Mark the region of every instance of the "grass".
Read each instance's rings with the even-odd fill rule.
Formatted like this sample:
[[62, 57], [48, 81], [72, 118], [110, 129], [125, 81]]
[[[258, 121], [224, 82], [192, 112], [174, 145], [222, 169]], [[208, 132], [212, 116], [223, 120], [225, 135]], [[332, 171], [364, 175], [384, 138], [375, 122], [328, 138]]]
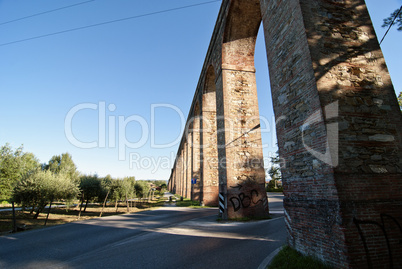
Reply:
[[283, 193], [283, 188], [281, 187], [276, 189], [274, 188], [267, 188], [266, 191], [269, 192], [274, 192]]
[[202, 208], [202, 207], [198, 201], [193, 201], [189, 199], [185, 198], [185, 199], [182, 200], [184, 201], [177, 200], [176, 202], [176, 206], [181, 207], [185, 207], [198, 208]]
[[[120, 203], [117, 212], [113, 203], [109, 203], [107, 207], [104, 208], [102, 217], [121, 214], [133, 213], [152, 209], [158, 207], [163, 206], [165, 202], [164, 198], [160, 198], [146, 203], [138, 203], [138, 202], [131, 204], [129, 213], [125, 203]], [[79, 212], [79, 207], [72, 207], [68, 208], [52, 208], [47, 222], [47, 226], [52, 226], [77, 221]], [[16, 211], [16, 221], [17, 227], [25, 227], [24, 230], [28, 230], [37, 229], [45, 227], [44, 223], [48, 212], [46, 208], [44, 213], [39, 214], [38, 219], [33, 219], [33, 214], [29, 214], [29, 211]], [[0, 235], [9, 233], [13, 230], [12, 217], [12, 211], [4, 211], [0, 213]], [[81, 212], [80, 220], [84, 220], [99, 217], [102, 207], [102, 206], [96, 204], [92, 204], [87, 206], [86, 212]]]
[[182, 197], [176, 194], [175, 193], [176, 202], [176, 206], [181, 207], [199, 208], [212, 208], [209, 206], [200, 206], [200, 202], [198, 201], [193, 201], [187, 198], [184, 198], [184, 196], [182, 202], [181, 199]]
[[295, 250], [289, 247], [290, 246], [285, 246], [274, 258], [271, 263], [266, 269], [333, 269], [333, 268], [312, 257], [308, 256], [304, 256]]

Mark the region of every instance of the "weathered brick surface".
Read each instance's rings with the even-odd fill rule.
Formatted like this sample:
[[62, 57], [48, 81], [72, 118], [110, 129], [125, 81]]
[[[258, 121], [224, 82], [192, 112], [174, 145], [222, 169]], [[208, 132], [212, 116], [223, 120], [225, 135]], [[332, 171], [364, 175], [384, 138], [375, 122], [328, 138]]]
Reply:
[[[188, 119], [194, 118], [197, 103], [200, 108], [201, 121], [212, 122], [217, 130], [202, 127], [199, 138], [200, 151], [192, 149], [188, 157], [192, 159], [192, 176], [199, 176], [199, 200], [215, 200], [219, 192], [225, 196], [223, 218], [262, 216], [267, 213], [266, 198], [263, 188], [264, 176], [258, 116], [254, 68], [254, 47], [259, 25], [263, 23], [277, 131], [279, 152], [284, 164], [282, 168], [286, 227], [288, 231], [288, 243], [302, 253], [312, 255], [339, 268], [402, 268], [402, 118], [390, 78], [364, 2], [360, 0], [223, 0]], [[169, 184], [170, 189], [180, 192], [183, 187], [182, 149], [186, 142], [184, 134]], [[219, 190], [216, 185], [206, 194], [206, 181], [219, 176]], [[210, 92], [214, 94], [216, 103], [208, 101]], [[198, 141], [193, 131], [192, 141]], [[193, 160], [199, 157], [199, 167]]]
[[201, 190], [202, 186], [201, 173], [201, 167], [200, 134], [201, 130], [200, 125], [200, 110], [198, 102], [195, 106], [194, 115], [192, 122], [192, 132], [193, 136], [192, 145], [192, 153], [191, 157], [192, 165], [192, 179], [196, 180], [196, 184], [193, 184], [192, 195], [191, 199], [195, 201], [201, 201], [201, 194], [202, 194]]

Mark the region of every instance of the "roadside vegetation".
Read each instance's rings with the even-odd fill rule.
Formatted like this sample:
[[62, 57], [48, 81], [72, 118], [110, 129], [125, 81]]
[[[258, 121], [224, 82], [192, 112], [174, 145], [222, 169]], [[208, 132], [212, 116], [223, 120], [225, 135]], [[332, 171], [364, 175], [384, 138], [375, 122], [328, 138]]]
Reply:
[[161, 197], [166, 189], [166, 181], [162, 180], [147, 181], [143, 180], [136, 180], [135, 177], [113, 178], [109, 175], [105, 177], [83, 174], [78, 171], [69, 152], [53, 156], [48, 163], [41, 164], [34, 154], [23, 152], [22, 146], [14, 150], [7, 144], [0, 147], [0, 209], [10, 208], [14, 205], [22, 210], [16, 210], [14, 214], [10, 211], [0, 211], [0, 233], [5, 232], [22, 230], [35, 228], [39, 225], [50, 225], [68, 222], [80, 219], [133, 212], [160, 205], [164, 203]]
[[266, 170], [266, 172], [269, 176], [272, 179], [267, 183], [266, 187], [266, 191], [269, 192], [283, 192], [282, 183], [282, 177], [280, 169], [281, 160], [277, 151], [275, 157], [271, 157], [271, 164], [270, 168]]
[[285, 246], [274, 258], [270, 264], [266, 269], [334, 269], [327, 265], [326, 265], [314, 258], [309, 256], [304, 256], [295, 250], [289, 247], [290, 246]]
[[176, 206], [181, 207], [199, 208], [211, 208], [208, 206], [201, 206], [199, 201], [192, 201], [192, 200], [181, 196], [177, 194], [174, 195], [175, 202], [174, 202]]

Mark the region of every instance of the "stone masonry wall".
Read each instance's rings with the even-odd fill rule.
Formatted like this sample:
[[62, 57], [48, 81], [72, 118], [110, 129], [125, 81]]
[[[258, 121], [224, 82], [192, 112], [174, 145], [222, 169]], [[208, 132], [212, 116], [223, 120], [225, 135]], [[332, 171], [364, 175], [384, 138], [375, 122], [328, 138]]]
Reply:
[[275, 113], [278, 120], [277, 133], [281, 157], [286, 161], [286, 166], [282, 169], [284, 177], [286, 218], [289, 234], [289, 244], [306, 254], [314, 255], [338, 268], [396, 268], [401, 266], [401, 246], [402, 232], [398, 227], [402, 220], [401, 185], [401, 115], [397, 107], [395, 95], [364, 1], [263, 1], [264, 23]]

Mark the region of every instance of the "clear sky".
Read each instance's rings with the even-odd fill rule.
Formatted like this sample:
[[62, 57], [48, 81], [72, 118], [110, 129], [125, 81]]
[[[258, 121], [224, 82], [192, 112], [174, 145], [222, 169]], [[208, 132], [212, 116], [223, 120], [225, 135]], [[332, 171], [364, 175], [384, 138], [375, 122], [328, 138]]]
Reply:
[[[134, 176], [138, 179], [168, 179], [182, 133], [182, 118], [187, 116], [197, 84], [220, 6], [220, 1], [200, 0], [95, 0], [91, 1], [55, 0], [0, 0], [0, 146], [8, 142], [15, 148], [23, 144], [25, 151], [34, 153], [42, 162], [47, 162], [52, 156], [68, 152], [72, 155], [79, 171], [87, 174], [96, 173], [102, 176], [110, 174], [114, 177]], [[272, 106], [269, 85], [268, 70], [263, 39], [260, 34], [256, 48], [256, 66], [260, 113], [267, 123], [262, 123], [263, 133], [264, 154], [267, 158], [276, 151]], [[397, 93], [402, 90], [402, 80], [400, 71], [402, 56], [402, 32], [397, 32], [396, 27], [390, 31], [382, 45], [383, 52]], [[383, 18], [402, 5], [402, 0], [366, 0], [378, 38], [381, 39], [387, 29], [381, 28]], [[75, 31], [69, 31], [54, 35], [49, 34], [135, 16], [139, 17]], [[55, 9], [59, 10], [32, 17], [28, 16]], [[212, 3], [181, 8], [204, 2]], [[47, 35], [41, 38], [29, 38]], [[9, 44], [21, 40], [26, 41]], [[75, 6], [59, 9], [71, 5]]]

